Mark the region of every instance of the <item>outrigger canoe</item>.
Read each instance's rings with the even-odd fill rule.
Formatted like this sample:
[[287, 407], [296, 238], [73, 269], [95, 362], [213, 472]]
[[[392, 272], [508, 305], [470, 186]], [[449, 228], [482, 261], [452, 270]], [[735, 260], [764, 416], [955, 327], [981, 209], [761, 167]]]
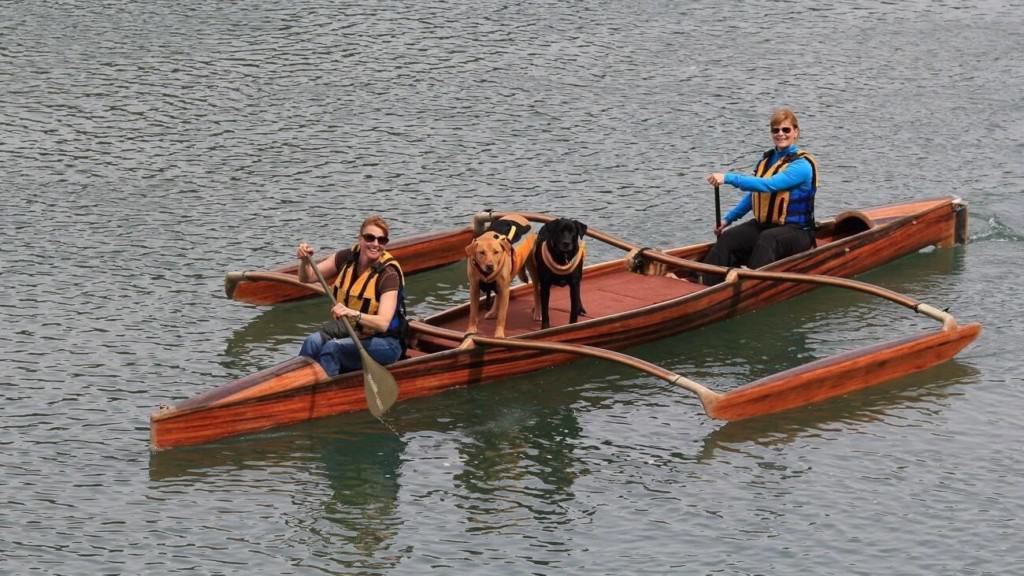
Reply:
[[[591, 228], [588, 236], [629, 252], [626, 257], [585, 267], [581, 291], [588, 315], [575, 324], [568, 324], [568, 290], [553, 290], [551, 300], [552, 328], [542, 330], [531, 317], [532, 287], [525, 283], [512, 288], [506, 339], [489, 338], [494, 321], [482, 320], [479, 334], [466, 337], [468, 303], [410, 323], [413, 330], [408, 357], [386, 367], [397, 386], [397, 401], [435, 394], [451, 388], [475, 385], [568, 362], [583, 355], [624, 363], [696, 393], [710, 418], [734, 420], [772, 413], [839, 395], [923, 369], [948, 360], [975, 339], [982, 329], [977, 323], [959, 325], [950, 314], [911, 298], [848, 278], [929, 246], [949, 247], [966, 239], [967, 204], [953, 196], [845, 212], [817, 224], [817, 247], [756, 270], [719, 268], [698, 262], [712, 244], [706, 243], [666, 250], [643, 249]], [[820, 285], [841, 286], [882, 297], [940, 321], [942, 328], [829, 357], [720, 393], [618, 350], [708, 325], [788, 299]], [[153, 451], [197, 444], [368, 408], [363, 372], [355, 371], [329, 378], [315, 361], [297, 356], [262, 371], [222, 385], [176, 405], [162, 407], [151, 415], [151, 444]], [[299, 283], [291, 266], [266, 273], [230, 273], [225, 284], [229, 297], [262, 305], [324, 293], [320, 285]], [[502, 216], [496, 212], [477, 215], [472, 228], [425, 236], [393, 247], [405, 251], [406, 270], [419, 257], [425, 269], [464, 259], [464, 247], [488, 219]], [[686, 278], [691, 272], [726, 272], [726, 281], [710, 288]], [[532, 221], [545, 222], [553, 217], [541, 214], [525, 214]]]

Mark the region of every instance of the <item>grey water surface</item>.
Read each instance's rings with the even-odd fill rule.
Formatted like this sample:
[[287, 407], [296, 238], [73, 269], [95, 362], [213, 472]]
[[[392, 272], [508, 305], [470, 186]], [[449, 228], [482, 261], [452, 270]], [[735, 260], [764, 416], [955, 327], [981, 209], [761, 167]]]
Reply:
[[[683, 1], [595, 2], [65, 1], [0, 2], [0, 574], [836, 574], [1023, 574], [1024, 458], [1021, 269], [1024, 240], [1024, 4], [1018, 1], [790, 2]], [[707, 172], [748, 169], [770, 143], [766, 118], [779, 105], [791, 105], [801, 118], [802, 145], [817, 156], [822, 174], [817, 213], [955, 194], [970, 203], [971, 226], [967, 245], [916, 253], [861, 277], [984, 324], [983, 335], [953, 361], [889, 384], [770, 418], [729, 424], [708, 420], [691, 394], [625, 368], [591, 361], [397, 405], [387, 429], [367, 414], [345, 415], [196, 448], [149, 453], [149, 412], [286, 359], [325, 316], [323, 301], [254, 308], [225, 298], [222, 283], [226, 271], [269, 268], [289, 261], [303, 239], [325, 251], [349, 244], [363, 215], [379, 211], [392, 221], [394, 237], [463, 226], [481, 208], [540, 211], [570, 216], [641, 245], [667, 247], [710, 239], [714, 211]], [[824, 288], [780, 306], [628, 351], [721, 391], [828, 354], [929, 328], [928, 320], [881, 300]], [[463, 270], [455, 265], [410, 280], [411, 308], [422, 316], [465, 301]], [[621, 257], [615, 249], [592, 245], [592, 260]], [[722, 190], [726, 208], [738, 199], [735, 189]]]

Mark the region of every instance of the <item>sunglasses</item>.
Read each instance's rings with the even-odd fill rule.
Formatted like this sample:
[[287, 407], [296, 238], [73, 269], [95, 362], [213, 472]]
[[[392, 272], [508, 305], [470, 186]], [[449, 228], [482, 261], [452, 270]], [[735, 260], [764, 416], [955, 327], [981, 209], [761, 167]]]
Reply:
[[368, 243], [372, 243], [375, 239], [381, 247], [385, 245], [389, 242], [388, 236], [376, 236], [372, 234], [368, 233], [364, 233], [360, 235], [364, 241]]
[[780, 131], [785, 134], [789, 134], [793, 129], [790, 127], [771, 127], [771, 133], [775, 134], [780, 132]]

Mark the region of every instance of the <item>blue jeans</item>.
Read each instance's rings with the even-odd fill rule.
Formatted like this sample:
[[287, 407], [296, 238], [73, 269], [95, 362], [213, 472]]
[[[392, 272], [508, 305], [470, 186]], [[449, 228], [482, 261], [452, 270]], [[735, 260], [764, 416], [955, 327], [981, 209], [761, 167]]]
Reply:
[[[334, 376], [341, 372], [362, 369], [362, 363], [357, 347], [351, 338], [330, 339], [325, 342], [322, 336], [318, 331], [306, 337], [299, 354], [313, 359], [319, 362], [329, 376]], [[389, 364], [398, 360], [402, 352], [401, 345], [398, 338], [383, 336], [374, 336], [360, 340], [369, 355], [380, 364]]]

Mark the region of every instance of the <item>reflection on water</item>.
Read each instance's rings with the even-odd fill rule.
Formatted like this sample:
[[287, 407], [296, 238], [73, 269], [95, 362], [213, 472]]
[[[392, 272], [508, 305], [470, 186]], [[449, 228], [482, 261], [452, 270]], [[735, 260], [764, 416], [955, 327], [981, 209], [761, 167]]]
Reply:
[[[310, 299], [302, 301], [287, 303], [261, 309], [256, 317], [241, 328], [232, 332], [227, 341], [224, 353], [223, 367], [241, 375], [260, 370], [297, 354], [302, 341], [308, 334], [318, 329], [329, 313], [326, 301], [319, 299]], [[234, 302], [224, 302], [228, 306], [243, 306]]]
[[949, 248], [929, 247], [893, 262], [867, 272], [856, 279], [876, 284], [897, 292], [905, 292], [909, 294], [920, 293], [924, 297], [938, 284], [945, 286], [955, 282], [965, 271], [965, 260], [970, 250], [969, 246], [956, 246]]
[[[442, 457], [455, 464], [450, 486], [444, 488], [469, 535], [499, 532], [527, 517], [540, 524], [567, 522], [559, 507], [574, 497], [573, 484], [584, 465], [575, 454], [581, 430], [573, 400], [579, 392], [560, 390], [537, 402], [544, 388], [522, 380], [520, 388], [513, 386], [484, 393], [470, 391], [444, 398], [431, 398], [397, 406], [389, 419], [390, 430], [366, 414], [348, 414], [212, 444], [154, 453], [150, 456], [149, 475], [159, 493], [179, 486], [218, 483], [224, 478], [275, 469], [317, 468], [323, 476], [323, 487], [312, 491], [324, 494], [317, 504], [307, 494], [303, 515], [293, 520], [330, 540], [329, 567], [384, 569], [396, 557], [396, 535], [402, 530], [403, 518], [398, 509], [400, 500], [430, 500], [438, 495], [419, 492], [416, 472], [408, 470], [405, 462]], [[428, 452], [409, 454], [410, 445], [416, 445]], [[312, 490], [307, 483], [296, 485], [296, 490]], [[325, 544], [316, 542], [314, 548], [321, 550]]]
[[[551, 515], [552, 508], [573, 497], [573, 485], [581, 465], [574, 453], [578, 445], [581, 428], [576, 416], [576, 409], [566, 404], [516, 404], [501, 400], [499, 393], [499, 403], [486, 402], [492, 409], [499, 405], [502, 409], [484, 426], [462, 429], [463, 440], [457, 444], [463, 469], [453, 477], [459, 487], [468, 493], [486, 497], [474, 499], [472, 506], [463, 506], [466, 514], [475, 519], [474, 532], [500, 529], [506, 513], [494, 514], [510, 507], [520, 507], [538, 523], [558, 522], [559, 515]], [[521, 397], [521, 392], [512, 395]]]
[[[1017, 2], [790, 2], [782, 12], [746, 2], [462, 3], [411, 2], [161, 3], [68, 0], [61, 2], [0, 2], [0, 127], [4, 184], [0, 193], [0, 371], [3, 520], [0, 524], [0, 570], [5, 573], [130, 574], [665, 574], [1014, 573], [1013, 550], [1024, 508], [1006, 479], [1020, 476], [1019, 296], [1022, 180], [1020, 166], [1022, 14]], [[982, 337], [953, 364], [777, 418], [725, 425], [707, 419], [692, 396], [655, 379], [595, 360], [398, 404], [390, 421], [397, 436], [366, 415], [348, 415], [205, 446], [148, 456], [148, 414], [155, 405], [187, 397], [289, 358], [327, 313], [322, 301], [258, 309], [223, 299], [223, 273], [281, 263], [302, 239], [336, 247], [372, 206], [391, 220], [395, 237], [464, 225], [481, 207], [565, 214], [644, 246], [675, 246], [709, 239], [713, 207], [703, 174], [726, 165], [746, 168], [768, 143], [763, 124], [772, 106], [793, 105], [803, 121], [801, 140], [822, 162], [822, 187], [816, 207], [823, 213], [956, 192], [971, 202], [971, 240], [965, 248], [914, 255], [863, 277], [986, 325]], [[819, 289], [794, 301], [629, 351], [721, 390], [805, 361], [934, 324], [893, 304], [843, 291]], [[465, 301], [465, 269], [457, 265], [409, 280], [411, 307], [420, 317]], [[783, 54], [796, 75], [765, 64], [764, 54]], [[622, 255], [595, 244], [593, 261]], [[724, 206], [739, 196], [723, 189]]]
[[318, 448], [331, 489], [332, 497], [324, 503], [324, 520], [332, 525], [333, 531], [341, 541], [347, 541], [353, 550], [373, 558], [390, 543], [401, 527], [402, 519], [395, 514], [401, 479], [400, 472], [404, 443], [398, 436], [386, 430], [348, 438], [334, 438], [332, 442], [319, 444]]
[[[295, 523], [330, 537], [336, 544], [344, 542], [332, 561], [351, 566], [381, 566], [379, 553], [394, 545], [393, 539], [403, 522], [396, 512], [405, 442], [397, 435], [371, 419], [351, 418], [346, 422], [330, 419], [211, 445], [192, 447], [156, 453], [150, 456], [149, 475], [159, 491], [161, 483], [171, 486], [184, 483], [217, 482], [226, 477], [242, 475], [248, 470], [257, 471], [279, 469], [313, 468], [318, 470], [327, 489], [314, 511], [307, 509], [294, 519]], [[295, 486], [295, 490], [309, 490], [309, 481]]]

